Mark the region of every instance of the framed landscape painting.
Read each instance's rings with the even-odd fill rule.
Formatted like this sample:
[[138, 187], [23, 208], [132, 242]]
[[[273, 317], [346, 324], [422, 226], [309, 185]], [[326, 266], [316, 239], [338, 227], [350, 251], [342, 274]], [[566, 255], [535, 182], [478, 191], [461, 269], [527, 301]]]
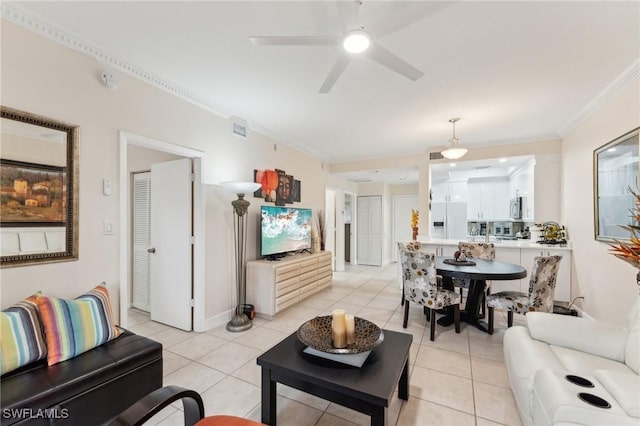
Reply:
[[0, 194], [1, 198], [0, 211], [0, 227], [53, 226], [64, 226], [66, 222], [66, 168], [62, 167], [1, 159], [0, 164]]

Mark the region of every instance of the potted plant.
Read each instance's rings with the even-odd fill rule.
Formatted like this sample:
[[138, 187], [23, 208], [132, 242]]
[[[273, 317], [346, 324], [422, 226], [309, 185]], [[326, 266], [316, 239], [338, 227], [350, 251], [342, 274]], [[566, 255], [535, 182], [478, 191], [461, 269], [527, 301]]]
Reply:
[[636, 277], [637, 283], [640, 287], [640, 194], [629, 187], [628, 189], [635, 199], [634, 207], [630, 211], [631, 223], [627, 225], [621, 225], [621, 227], [630, 233], [630, 239], [627, 241], [615, 240], [615, 244], [609, 244], [611, 248], [610, 250], [613, 255], [632, 265], [639, 270]]

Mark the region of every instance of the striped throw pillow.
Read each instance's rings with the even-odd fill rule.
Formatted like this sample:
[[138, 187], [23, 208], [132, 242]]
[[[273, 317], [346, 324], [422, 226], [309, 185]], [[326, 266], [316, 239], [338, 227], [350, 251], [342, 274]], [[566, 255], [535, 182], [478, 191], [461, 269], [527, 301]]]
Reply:
[[0, 313], [0, 374], [4, 374], [43, 358], [47, 355], [47, 348], [42, 333], [42, 326], [39, 318], [36, 300], [39, 292]]
[[111, 340], [119, 336], [123, 331], [116, 327], [113, 315], [108, 290], [104, 282], [87, 293], [73, 300], [68, 300], [41, 296], [37, 298], [40, 315], [44, 327], [48, 351], [47, 360], [49, 366], [74, 357]]

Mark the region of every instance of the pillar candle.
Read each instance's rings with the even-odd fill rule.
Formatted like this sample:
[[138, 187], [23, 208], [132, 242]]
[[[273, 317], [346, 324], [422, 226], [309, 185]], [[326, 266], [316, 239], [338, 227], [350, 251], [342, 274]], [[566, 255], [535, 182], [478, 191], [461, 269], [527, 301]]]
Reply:
[[347, 343], [348, 345], [356, 343], [355, 342], [355, 320], [353, 315], [351, 315], [347, 314], [346, 316], [345, 314], [346, 334]]
[[347, 345], [346, 329], [345, 318], [345, 312], [342, 308], [333, 310], [332, 328], [332, 332], [333, 346], [336, 348], [345, 348]]

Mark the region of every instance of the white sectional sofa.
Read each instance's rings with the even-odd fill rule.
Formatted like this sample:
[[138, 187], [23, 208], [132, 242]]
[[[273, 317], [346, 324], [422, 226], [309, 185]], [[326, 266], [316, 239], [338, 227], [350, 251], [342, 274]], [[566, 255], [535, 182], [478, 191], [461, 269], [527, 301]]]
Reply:
[[[599, 322], [582, 318], [530, 311], [526, 316], [526, 326], [509, 327], [504, 337], [504, 355], [510, 383], [523, 425], [640, 425], [640, 298], [629, 313], [627, 328], [614, 328]], [[568, 374], [589, 380], [591, 386], [587, 387], [572, 383], [567, 378]], [[605, 408], [594, 406], [584, 400], [600, 403], [599, 397], [609, 406]]]

